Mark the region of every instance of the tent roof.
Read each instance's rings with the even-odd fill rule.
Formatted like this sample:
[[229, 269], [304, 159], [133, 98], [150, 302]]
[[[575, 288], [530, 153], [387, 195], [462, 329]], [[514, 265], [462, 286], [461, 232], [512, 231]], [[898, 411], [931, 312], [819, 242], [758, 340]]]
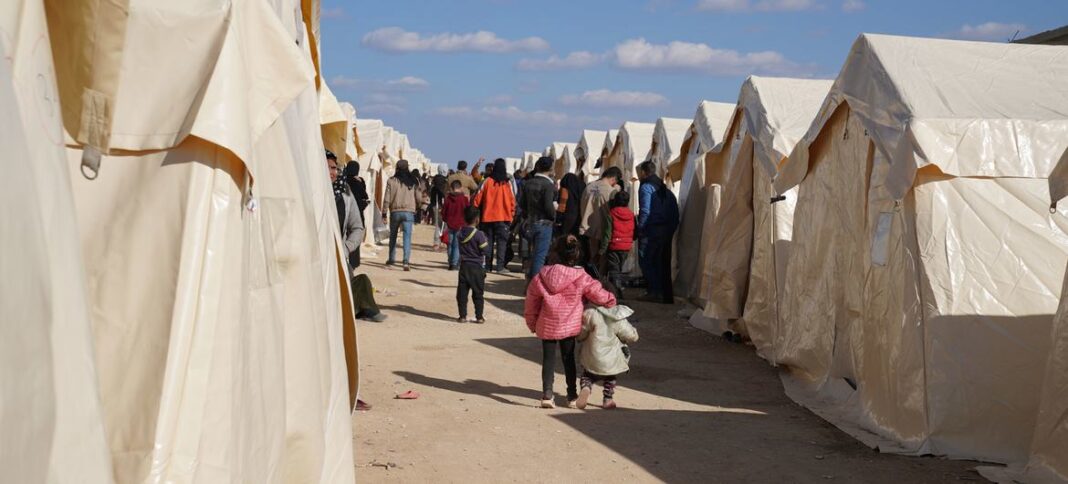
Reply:
[[963, 176], [1045, 178], [1068, 146], [1068, 82], [1068, 54], [1063, 47], [1052, 46], [959, 41], [862, 34], [854, 45], [819, 114], [776, 181], [776, 188], [780, 193], [800, 183], [808, 172], [808, 149], [838, 106], [846, 103], [865, 126], [879, 152], [892, 162], [887, 184], [893, 197], [902, 198], [911, 188], [917, 168], [935, 164], [944, 174]]
[[568, 143], [562, 142], [554, 142], [549, 146], [548, 156], [552, 157], [555, 160], [560, 158], [563, 154], [565, 147]]
[[750, 76], [743, 85], [739, 97], [738, 106], [743, 114], [743, 121], [749, 134], [754, 139], [754, 154], [769, 176], [774, 177], [780, 164], [790, 153], [809, 128], [834, 81], [818, 80]]
[[[594, 162], [599, 157], [604, 146], [607, 133], [606, 131], [584, 130], [577, 144], [576, 149], [581, 149], [587, 158], [592, 156]], [[588, 159], [586, 161], [591, 162]]]
[[652, 142], [655, 125], [651, 123], [625, 122], [621, 127], [612, 153], [619, 152], [623, 157], [623, 169], [625, 173], [630, 173], [632, 177], [636, 176], [635, 167], [648, 156]]
[[653, 139], [656, 148], [650, 153], [650, 158], [661, 167], [664, 168], [678, 156], [685, 137], [693, 121], [691, 119], [669, 118], [660, 118], [657, 122], [654, 130]]

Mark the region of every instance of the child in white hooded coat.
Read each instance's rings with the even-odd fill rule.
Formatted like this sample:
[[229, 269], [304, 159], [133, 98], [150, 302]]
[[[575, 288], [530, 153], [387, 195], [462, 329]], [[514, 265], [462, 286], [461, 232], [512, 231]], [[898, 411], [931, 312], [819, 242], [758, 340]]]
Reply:
[[618, 375], [629, 372], [629, 353], [625, 352], [624, 346], [637, 342], [639, 338], [637, 331], [626, 319], [633, 314], [633, 310], [626, 306], [618, 305], [610, 308], [600, 307], [592, 307], [584, 312], [581, 332], [577, 339], [581, 345], [580, 361], [584, 370], [580, 380], [580, 390], [577, 407], [581, 409], [587, 405], [594, 383], [601, 382], [604, 387], [604, 409], [615, 409], [614, 394]]

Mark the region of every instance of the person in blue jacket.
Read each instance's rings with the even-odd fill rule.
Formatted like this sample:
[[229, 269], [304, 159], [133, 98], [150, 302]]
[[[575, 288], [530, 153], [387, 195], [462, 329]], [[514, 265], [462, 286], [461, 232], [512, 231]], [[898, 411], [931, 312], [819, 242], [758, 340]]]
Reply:
[[639, 190], [639, 212], [637, 226], [639, 241], [639, 264], [648, 285], [648, 293], [640, 299], [647, 301], [673, 305], [674, 299], [671, 274], [673, 237], [678, 227], [680, 218], [677, 200], [674, 194], [656, 173], [656, 165], [650, 161], [646, 161], [638, 166], [638, 175], [641, 184]]

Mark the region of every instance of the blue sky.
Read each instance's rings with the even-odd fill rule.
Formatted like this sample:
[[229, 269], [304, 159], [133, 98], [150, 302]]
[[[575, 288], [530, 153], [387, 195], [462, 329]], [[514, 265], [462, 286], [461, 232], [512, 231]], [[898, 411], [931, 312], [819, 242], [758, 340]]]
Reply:
[[1019, 30], [1022, 37], [1068, 23], [1068, 1], [1062, 0], [586, 0], [393, 0], [389, 1], [323, 0], [323, 74], [339, 99], [355, 104], [361, 118], [378, 118], [408, 134], [414, 146], [438, 162], [521, 155], [523, 150], [539, 151], [553, 141], [577, 142], [582, 129], [614, 129], [625, 121], [654, 122], [660, 116], [691, 118], [700, 100], [735, 102], [740, 84], [748, 74], [834, 78], [855, 37], [861, 32], [998, 41], [1005, 41]]

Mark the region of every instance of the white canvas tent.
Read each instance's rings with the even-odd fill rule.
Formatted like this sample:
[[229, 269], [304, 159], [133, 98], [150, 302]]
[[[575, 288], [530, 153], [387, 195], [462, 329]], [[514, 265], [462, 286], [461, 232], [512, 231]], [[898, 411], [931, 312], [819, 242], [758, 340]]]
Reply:
[[575, 164], [571, 153], [577, 145], [573, 143], [554, 143], [554, 150], [553, 154], [555, 162], [554, 170], [556, 179], [561, 179], [565, 174], [574, 172]]
[[710, 183], [706, 175], [707, 157], [720, 143], [735, 109], [733, 104], [704, 101], [698, 105], [695, 115], [679, 149], [680, 155], [669, 167], [666, 178], [679, 181], [680, 226], [676, 236], [675, 258], [692, 262], [678, 265], [674, 280], [674, 293], [703, 305], [701, 285], [704, 281], [704, 269], [707, 252], [707, 231], [718, 212], [721, 184], [719, 179]]
[[711, 173], [721, 186], [719, 210], [711, 225], [705, 227], [707, 251], [701, 284], [704, 316], [721, 323], [728, 323], [731, 330], [752, 340], [759, 355], [773, 362], [773, 341], [778, 328], [778, 296], [781, 291], [792, 232], [793, 209], [797, 199], [795, 190], [776, 199], [771, 185], [779, 166], [810, 126], [831, 87], [832, 81], [751, 77], [742, 85], [735, 116], [716, 155], [709, 157], [713, 162]]
[[775, 183], [778, 194], [800, 185], [778, 343], [779, 363], [789, 366], [792, 376], [785, 379], [791, 395], [851, 433], [882, 450], [1012, 463], [1025, 463], [1032, 444], [1050, 346], [1051, 328], [1068, 259], [1065, 210], [1050, 214], [1046, 179], [1068, 147], [1068, 85], [1057, 81], [1068, 77], [1068, 59], [1062, 47], [985, 43], [862, 35], [854, 46], [814, 124], [794, 150]]
[[[81, 164], [94, 180], [76, 176], [71, 180], [77, 223], [84, 264], [102, 416], [113, 475], [116, 482], [274, 482], [284, 480], [315, 482], [351, 482], [354, 478], [350, 409], [356, 388], [354, 320], [339, 248], [339, 233], [323, 155], [320, 97], [316, 84], [315, 53], [308, 32], [318, 28], [303, 23], [313, 2], [243, 2], [174, 3], [162, 8], [150, 1], [132, 0], [126, 9], [114, 2], [87, 2], [49, 16], [65, 126], [79, 144], [69, 150], [71, 166]], [[62, 277], [81, 277], [79, 268], [67, 266]], [[95, 479], [93, 474], [71, 478], [79, 481]], [[174, 30], [197, 33], [175, 37]]]
[[593, 174], [599, 173], [599, 168], [596, 168], [597, 161], [604, 155], [605, 140], [607, 135], [607, 131], [584, 130], [573, 153], [576, 165], [576, 172], [581, 172], [585, 175], [584, 179], [589, 180]]
[[523, 164], [523, 160], [516, 158], [505, 158], [507, 169], [509, 176], [513, 176], [516, 171], [520, 169]]
[[668, 180], [668, 166], [674, 162], [682, 155], [682, 148], [683, 142], [692, 124], [693, 119], [659, 118], [655, 126], [652, 144], [649, 155], [649, 160], [654, 162], [657, 167], [657, 174], [662, 177], [672, 190], [678, 195], [680, 183], [676, 180]]
[[524, 152], [523, 161], [523, 169], [528, 171], [533, 170], [535, 164], [538, 158], [542, 157], [542, 154], [537, 152]]
[[6, 276], [0, 284], [0, 305], [4, 312], [4, 324], [0, 324], [0, 352], [5, 362], [0, 368], [4, 391], [0, 395], [0, 468], [5, 482], [61, 482], [113, 483], [114, 479], [100, 399], [81, 246], [78, 239], [74, 202], [69, 189], [71, 175], [64, 149], [55, 73], [43, 1], [25, 0], [14, 3], [14, 15], [0, 17], [0, 142], [5, 154], [0, 159], [0, 218], [5, 226], [0, 232], [0, 271]]
[[383, 174], [382, 151], [385, 144], [385, 126], [381, 120], [367, 119], [357, 119], [355, 128], [362, 174], [366, 182], [368, 194], [372, 201], [365, 211], [364, 221], [372, 221], [371, 227], [366, 227], [364, 245], [375, 245], [380, 240], [382, 231], [388, 229], [382, 221], [382, 201], [386, 181]]

